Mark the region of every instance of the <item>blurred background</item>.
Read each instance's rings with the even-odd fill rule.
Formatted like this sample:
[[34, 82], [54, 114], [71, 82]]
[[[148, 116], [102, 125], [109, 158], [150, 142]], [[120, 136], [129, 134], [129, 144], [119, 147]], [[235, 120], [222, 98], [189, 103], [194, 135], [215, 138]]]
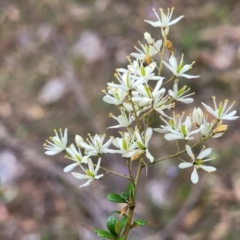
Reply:
[[[187, 84], [195, 93], [195, 103], [186, 106], [180, 104], [176, 112], [191, 112], [194, 107], [200, 107], [202, 101], [212, 106], [212, 95], [217, 96], [218, 102], [227, 98], [230, 102], [236, 101], [234, 107], [239, 113], [240, 91], [240, 1], [236, 0], [184, 0], [180, 1], [108, 0], [44, 0], [40, 1], [28, 0], [0, 0], [0, 174], [1, 178], [0, 201], [0, 240], [93, 240], [98, 239], [96, 235], [82, 225], [98, 228], [105, 228], [105, 221], [113, 209], [120, 210], [123, 206], [110, 203], [105, 199], [107, 192], [123, 192], [127, 183], [115, 177], [108, 176], [101, 181], [94, 182], [90, 187], [79, 189], [80, 182], [61, 170], [70, 163], [60, 155], [51, 158], [44, 155], [42, 144], [48, 136], [53, 135], [53, 128], [68, 128], [70, 138], [73, 142], [75, 134], [85, 137], [87, 133], [106, 133], [113, 136], [117, 131], [105, 129], [114, 123], [108, 116], [109, 112], [116, 113], [116, 109], [102, 101], [103, 94], [101, 90], [106, 88], [106, 83], [114, 80], [113, 74], [117, 67], [126, 67], [127, 63], [126, 56], [133, 51], [139, 39], [143, 44], [143, 33], [148, 30], [156, 40], [159, 36], [159, 31], [142, 20], [156, 20], [151, 8], [160, 8], [175, 7], [173, 18], [186, 15], [181, 21], [170, 29], [169, 39], [173, 42], [175, 54], [178, 58], [184, 53], [186, 63], [196, 62], [190, 74], [202, 76], [198, 79], [181, 79], [182, 85]], [[209, 141], [205, 144], [212, 147], [217, 160], [211, 163], [219, 170], [211, 174], [200, 172], [201, 182], [193, 186], [190, 181], [191, 170], [178, 170], [176, 159], [148, 167], [148, 177], [143, 173], [141, 180], [142, 187], [138, 194], [136, 217], [155, 222], [150, 226], [134, 229], [129, 239], [162, 240], [238, 240], [240, 235], [240, 182], [239, 145], [240, 139], [239, 120], [229, 123], [229, 129], [222, 138]], [[151, 141], [152, 151], [157, 158], [175, 151], [173, 143], [165, 142], [160, 134], [155, 134]], [[121, 157], [106, 156], [103, 161], [106, 166], [124, 173], [126, 169]]]

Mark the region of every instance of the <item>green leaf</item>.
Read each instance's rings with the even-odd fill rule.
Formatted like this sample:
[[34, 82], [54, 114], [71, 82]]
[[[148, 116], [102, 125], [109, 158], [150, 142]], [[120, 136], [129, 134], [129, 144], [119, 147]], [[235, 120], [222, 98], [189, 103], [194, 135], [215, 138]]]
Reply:
[[104, 230], [98, 229], [96, 229], [93, 231], [97, 233], [99, 237], [106, 239], [116, 240], [115, 239], [117, 238], [110, 233]]
[[121, 233], [121, 232], [125, 226], [127, 222], [127, 216], [125, 216], [119, 221], [119, 225], [120, 231], [119, 233]]
[[123, 194], [122, 192], [120, 196], [127, 201], [129, 200], [129, 194], [125, 192], [123, 192]]
[[119, 194], [113, 193], [111, 193], [107, 195], [107, 199], [112, 202], [121, 203], [126, 203], [126, 200], [122, 198]]
[[143, 220], [136, 220], [132, 223], [134, 223], [134, 225], [145, 226], [147, 223], [147, 221]]
[[126, 238], [123, 237], [119, 238], [119, 240], [126, 240], [124, 239]]
[[118, 222], [118, 221], [112, 214], [107, 220], [107, 227], [108, 229], [111, 233], [112, 234], [117, 237], [118, 235], [118, 234], [115, 229], [115, 227]]

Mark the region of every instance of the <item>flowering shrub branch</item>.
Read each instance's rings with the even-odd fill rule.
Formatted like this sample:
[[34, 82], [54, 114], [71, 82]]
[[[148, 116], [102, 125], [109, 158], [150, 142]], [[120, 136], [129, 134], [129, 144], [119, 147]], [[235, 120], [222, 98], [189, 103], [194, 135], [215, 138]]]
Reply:
[[[46, 155], [54, 155], [64, 151], [65, 158], [74, 162], [64, 168], [64, 172], [70, 172], [76, 178], [84, 181], [80, 187], [88, 186], [94, 181], [99, 180], [111, 174], [127, 179], [130, 183], [126, 186], [126, 191], [120, 194], [111, 193], [106, 197], [109, 201], [126, 204], [121, 211], [113, 211], [106, 223], [108, 230], [96, 229], [94, 230], [100, 238], [105, 239], [126, 240], [132, 228], [149, 224], [144, 220], [133, 220], [136, 203], [136, 194], [139, 187], [139, 181], [143, 168], [174, 157], [182, 162], [177, 166], [181, 169], [192, 167], [191, 181], [195, 184], [199, 181], [198, 170], [202, 169], [208, 172], [214, 172], [216, 168], [204, 164], [216, 158], [209, 156], [213, 149], [203, 147], [196, 157], [194, 148], [209, 139], [221, 137], [228, 130], [228, 125], [223, 124], [223, 120], [235, 120], [240, 117], [236, 115], [236, 110], [231, 110], [234, 103], [228, 106], [228, 100], [221, 101], [218, 106], [215, 96], [213, 99], [213, 108], [202, 102], [203, 107], [210, 115], [210, 120], [200, 107], [194, 108], [191, 115], [179, 114], [169, 110], [175, 109], [178, 102], [185, 104], [193, 103], [193, 93], [187, 85], [182, 86], [182, 78], [192, 79], [200, 77], [186, 73], [192, 69], [194, 62], [184, 65], [183, 53], [179, 62], [174, 54], [173, 45], [168, 38], [170, 26], [178, 22], [183, 16], [171, 20], [173, 9], [168, 9], [167, 14], [160, 8], [161, 17], [153, 10], [157, 18], [156, 22], [145, 20], [148, 24], [160, 29], [163, 38], [155, 41], [149, 33], [144, 33], [145, 44], [139, 43], [140, 47], [135, 46], [136, 52], [131, 53], [129, 59], [129, 65], [125, 68], [116, 69], [115, 77], [117, 81], [107, 83], [107, 90], [102, 91], [106, 94], [102, 99], [108, 104], [115, 105], [119, 110], [119, 116], [109, 114], [118, 124], [107, 128], [121, 128], [118, 136], [106, 139], [106, 134], [90, 136], [85, 140], [77, 134], [74, 143], [67, 147], [67, 129], [59, 133], [55, 130], [55, 136], [46, 141], [44, 145]], [[176, 153], [165, 157], [155, 158], [151, 152], [150, 141], [153, 134], [163, 134], [166, 141], [176, 141]], [[111, 154], [120, 154], [125, 161], [128, 175], [113, 171], [102, 166], [102, 159], [106, 153]], [[162, 74], [163, 67], [173, 75], [167, 80]], [[159, 127], [155, 128], [150, 127], [159, 116]], [[180, 149], [179, 141], [184, 141], [184, 148]], [[132, 167], [133, 163], [138, 165], [136, 173]], [[189, 155], [187, 159], [181, 156], [185, 153]], [[165, 57], [168, 49], [169, 56]], [[174, 86], [169, 86], [172, 81]], [[76, 172], [77, 166], [80, 172]], [[168, 89], [162, 86], [170, 87]], [[99, 173], [102, 169], [103, 173]]]

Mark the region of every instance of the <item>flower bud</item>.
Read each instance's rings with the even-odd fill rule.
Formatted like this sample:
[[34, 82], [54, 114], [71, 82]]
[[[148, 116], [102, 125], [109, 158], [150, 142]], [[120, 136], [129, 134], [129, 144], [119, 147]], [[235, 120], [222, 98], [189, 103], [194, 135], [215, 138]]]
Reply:
[[204, 120], [204, 115], [201, 109], [199, 108], [194, 108], [192, 115], [192, 119], [194, 123], [197, 127], [199, 127], [203, 124]]
[[75, 141], [78, 146], [80, 142], [84, 142], [83, 138], [79, 135], [76, 135], [75, 137]]
[[154, 41], [151, 36], [148, 32], [145, 32], [144, 35], [144, 39], [149, 43], [147, 44], [152, 45]]

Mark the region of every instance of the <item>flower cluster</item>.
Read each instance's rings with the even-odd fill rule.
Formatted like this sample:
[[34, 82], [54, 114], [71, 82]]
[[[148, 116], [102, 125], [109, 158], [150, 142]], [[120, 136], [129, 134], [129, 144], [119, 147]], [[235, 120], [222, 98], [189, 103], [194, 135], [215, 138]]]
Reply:
[[[175, 109], [171, 114], [170, 110], [176, 107], [177, 104], [189, 104], [193, 103], [193, 93], [188, 86], [181, 83], [186, 79], [193, 79], [200, 76], [185, 73], [192, 69], [194, 62], [190, 64], [184, 64], [183, 60], [184, 56], [183, 53], [180, 58], [174, 54], [171, 42], [171, 50], [168, 46], [170, 42], [168, 39], [169, 30], [170, 26], [176, 23], [183, 18], [183, 15], [171, 21], [173, 9], [168, 9], [167, 15], [160, 9], [161, 18], [158, 14], [155, 9], [153, 10], [157, 18], [157, 22], [146, 20], [145, 21], [154, 27], [159, 28], [162, 34], [162, 38], [156, 40], [147, 32], [144, 33], [145, 44], [139, 41], [139, 47], [135, 46], [136, 52], [132, 52], [128, 58], [129, 62], [127, 68], [118, 68], [114, 74], [116, 81], [107, 82], [107, 90], [102, 90], [105, 94], [102, 100], [108, 104], [115, 105], [119, 112], [116, 116], [110, 112], [110, 117], [116, 121], [116, 124], [107, 128], [120, 128], [119, 135], [115, 137], [111, 137], [105, 142], [105, 135], [98, 135], [90, 136], [85, 140], [78, 135], [75, 138], [75, 143], [67, 147], [67, 129], [62, 133], [61, 129], [59, 134], [55, 129], [55, 136], [50, 138], [51, 141], [47, 140], [44, 146], [47, 155], [54, 155], [61, 152], [65, 152], [65, 157], [74, 162], [64, 168], [64, 172], [70, 172], [78, 166], [82, 169], [83, 173], [71, 172], [74, 177], [88, 181], [80, 187], [89, 185], [91, 181], [101, 179], [105, 174], [98, 174], [99, 169], [107, 170], [101, 166], [102, 155], [107, 153], [114, 154], [119, 154], [124, 158], [131, 162], [137, 160], [142, 163], [146, 157], [149, 161], [148, 164], [155, 164], [161, 160], [155, 158], [150, 151], [149, 146], [149, 142], [153, 134], [164, 134], [164, 138], [168, 141], [184, 141], [185, 145], [185, 149], [176, 153], [175, 157], [180, 159], [179, 155], [186, 151], [191, 158], [191, 162], [184, 162], [179, 165], [179, 168], [193, 167], [193, 171], [191, 177], [192, 183], [198, 183], [198, 177], [197, 170], [201, 168], [209, 172], [216, 171], [214, 167], [206, 166], [201, 164], [214, 158], [205, 159], [211, 152], [211, 148], [203, 149], [196, 158], [192, 148], [211, 138], [221, 137], [227, 131], [228, 125], [222, 123], [225, 120], [234, 120], [239, 118], [236, 114], [236, 110], [232, 110], [233, 104], [229, 105], [227, 100], [217, 105], [215, 97], [213, 97], [214, 108], [202, 103], [205, 110], [210, 116], [206, 115], [201, 108], [194, 108], [191, 114], [187, 115], [185, 113], [177, 114]], [[163, 69], [169, 73], [171, 77], [168, 79], [162, 75]], [[159, 127], [152, 129], [152, 123], [160, 120]], [[166, 57], [165, 51], [169, 50], [170, 55]], [[128, 177], [131, 178], [131, 172]], [[113, 148], [109, 148], [111, 144]]]

